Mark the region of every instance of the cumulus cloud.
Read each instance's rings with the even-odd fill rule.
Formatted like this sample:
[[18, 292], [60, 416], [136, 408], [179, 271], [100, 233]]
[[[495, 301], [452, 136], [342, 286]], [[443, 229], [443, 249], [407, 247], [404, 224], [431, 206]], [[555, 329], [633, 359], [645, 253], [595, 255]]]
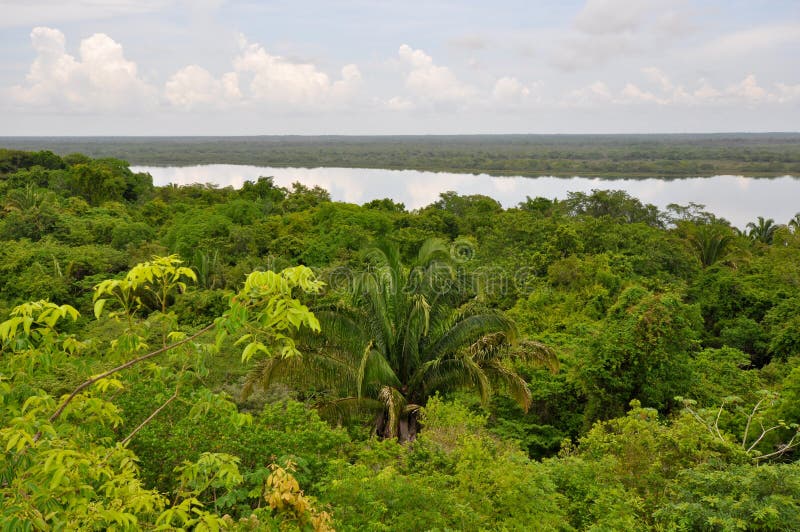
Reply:
[[660, 104], [665, 104], [666, 100], [657, 96], [651, 92], [643, 90], [636, 85], [628, 82], [625, 87], [622, 89], [621, 94], [622, 101], [638, 103], [636, 102], [644, 102]]
[[491, 93], [491, 97], [494, 102], [502, 106], [513, 107], [526, 104], [541, 102], [541, 97], [536, 93], [543, 83], [537, 81], [526, 86], [515, 77], [505, 76], [496, 80]]
[[393, 97], [387, 100], [385, 105], [389, 110], [396, 111], [407, 111], [415, 109], [416, 105], [410, 100], [405, 98], [399, 97]]
[[749, 74], [739, 81], [717, 89], [705, 79], [698, 80], [695, 88], [687, 88], [680, 84], [675, 83], [662, 71], [654, 67], [641, 69], [648, 82], [656, 86], [656, 89], [649, 90], [631, 82], [627, 83], [618, 93], [613, 91], [603, 82], [597, 82], [587, 87], [572, 92], [563, 99], [562, 105], [579, 106], [606, 104], [653, 104], [661, 106], [720, 106], [731, 105], [751, 107], [766, 104], [781, 104], [800, 100], [800, 85], [790, 85], [783, 83], [776, 83], [773, 89], [762, 87], [753, 74]]
[[567, 93], [560, 103], [567, 106], [591, 106], [611, 102], [613, 99], [612, 91], [606, 83], [601, 81], [596, 81], [587, 86], [573, 90]]
[[107, 35], [98, 32], [80, 43], [78, 57], [67, 52], [65, 34], [54, 28], [38, 27], [31, 32], [31, 40], [36, 56], [30, 67], [24, 83], [11, 87], [8, 91], [11, 102], [26, 107], [38, 107], [67, 112], [128, 112], [147, 107], [155, 107], [159, 102], [183, 110], [202, 108], [226, 108], [232, 105], [263, 105], [291, 109], [303, 108], [324, 109], [337, 107], [351, 100], [361, 83], [361, 73], [356, 65], [349, 64], [341, 68], [339, 77], [333, 80], [314, 65], [293, 61], [268, 53], [260, 44], [249, 44], [242, 38], [240, 52], [232, 61], [233, 69], [217, 77], [201, 66], [194, 64], [183, 67], [168, 77], [161, 92], [139, 76], [137, 64], [126, 58], [122, 46]]
[[343, 67], [340, 72], [341, 78], [332, 82], [328, 75], [312, 64], [293, 62], [280, 56], [269, 54], [262, 45], [241, 41], [242, 52], [233, 60], [234, 68], [240, 77], [249, 77], [248, 92], [249, 97], [257, 101], [298, 106], [313, 106], [340, 103], [356, 91], [361, 81], [361, 73], [356, 65], [350, 64]]
[[750, 103], [758, 103], [767, 99], [771, 99], [769, 93], [759, 85], [754, 75], [750, 74], [738, 83], [730, 86], [726, 92], [735, 98]]
[[517, 102], [522, 100], [530, 95], [530, 90], [526, 87], [514, 77], [502, 77], [496, 81], [492, 93], [494, 99], [504, 102]]
[[36, 56], [29, 69], [25, 84], [13, 86], [10, 91], [11, 100], [20, 104], [55, 108], [59, 110], [80, 112], [114, 110], [126, 111], [154, 103], [157, 95], [156, 89], [139, 77], [136, 63], [125, 58], [122, 46], [104, 33], [97, 33], [81, 41], [78, 59], [66, 52], [66, 38], [60, 30], [44, 27], [35, 27], [31, 33], [31, 40]]
[[432, 57], [419, 49], [414, 49], [404, 43], [399, 49], [398, 54], [401, 62], [407, 70], [405, 86], [417, 101], [435, 105], [448, 104], [454, 105], [465, 104], [476, 95], [476, 90], [470, 86], [461, 82], [449, 68], [435, 64]]
[[785, 103], [795, 101], [800, 101], [800, 84], [790, 85], [783, 83], [777, 83], [776, 88], [777, 90], [774, 96], [778, 103]]
[[198, 106], [207, 105], [218, 107], [224, 107], [231, 103], [241, 100], [242, 94], [239, 87], [238, 76], [235, 72], [226, 73], [219, 79], [214, 78], [210, 72], [196, 65], [190, 65], [183, 68], [171, 76], [165, 86], [164, 96], [168, 102], [177, 107], [185, 109], [191, 109]]
[[232, 104], [261, 105], [297, 109], [317, 109], [334, 107], [347, 102], [357, 91], [361, 83], [362, 76], [357, 66], [352, 64], [346, 65], [340, 70], [340, 78], [334, 81], [325, 73], [312, 64], [292, 61], [283, 57], [271, 54], [260, 44], [249, 43], [241, 36], [239, 54], [232, 60], [234, 70], [216, 78], [207, 70], [197, 65], [190, 65], [173, 74], [166, 83], [164, 93], [166, 100], [174, 106], [187, 110], [199, 107], [226, 107]]

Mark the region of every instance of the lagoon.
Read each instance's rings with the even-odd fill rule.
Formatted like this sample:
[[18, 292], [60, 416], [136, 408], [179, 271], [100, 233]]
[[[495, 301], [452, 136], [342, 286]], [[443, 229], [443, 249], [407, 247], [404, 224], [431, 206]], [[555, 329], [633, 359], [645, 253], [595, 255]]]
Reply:
[[330, 192], [333, 200], [361, 204], [375, 199], [388, 198], [404, 203], [408, 209], [417, 209], [433, 203], [444, 191], [454, 191], [460, 194], [482, 194], [496, 199], [505, 207], [512, 207], [525, 200], [527, 196], [563, 199], [570, 192], [589, 192], [594, 189], [623, 190], [645, 203], [651, 203], [662, 209], [673, 202], [682, 205], [692, 202], [705, 205], [707, 210], [741, 228], [758, 217], [773, 218], [776, 223], [785, 223], [800, 211], [800, 179], [790, 176], [775, 178], [751, 178], [727, 175], [668, 180], [656, 179], [622, 179], [616, 180], [578, 177], [568, 178], [544, 177], [495, 177], [484, 174], [461, 174], [455, 173], [353, 168], [289, 168], [218, 164], [176, 167], [132, 166], [133, 171], [150, 173], [156, 185], [206, 183], [222, 187], [231, 186], [238, 189], [247, 180], [254, 181], [261, 176], [272, 176], [277, 186], [290, 187], [293, 182], [322, 187]]

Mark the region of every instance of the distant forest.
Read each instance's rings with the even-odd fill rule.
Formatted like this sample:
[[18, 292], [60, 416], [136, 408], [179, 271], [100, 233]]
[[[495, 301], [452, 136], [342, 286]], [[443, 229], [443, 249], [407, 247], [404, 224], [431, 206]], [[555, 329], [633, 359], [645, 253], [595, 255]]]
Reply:
[[774, 177], [786, 175], [800, 175], [800, 133], [728, 133], [720, 134], [620, 135], [470, 135], [448, 136], [252, 136], [230, 137], [0, 137], [0, 145], [11, 149], [50, 150], [60, 155], [78, 152], [94, 157], [111, 157], [125, 160], [134, 165], [153, 165], [240, 164], [285, 167], [347, 167], [424, 170], [497, 175], [622, 178], [676, 178], [728, 174], [755, 177]]

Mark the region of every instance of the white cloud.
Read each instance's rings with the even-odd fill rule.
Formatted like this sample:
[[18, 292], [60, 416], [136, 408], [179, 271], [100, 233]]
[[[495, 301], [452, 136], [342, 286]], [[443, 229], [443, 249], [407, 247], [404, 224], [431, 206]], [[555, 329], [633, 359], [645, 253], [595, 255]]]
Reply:
[[140, 108], [155, 102], [157, 90], [139, 77], [136, 64], [125, 58], [122, 46], [105, 34], [97, 33], [81, 41], [78, 59], [66, 52], [64, 35], [60, 30], [44, 27], [35, 27], [31, 33], [31, 41], [37, 55], [29, 69], [25, 84], [12, 87], [9, 92], [12, 100], [20, 104], [53, 108], [58, 110], [84, 112], [111, 110], [125, 111]]
[[405, 82], [405, 86], [417, 100], [428, 103], [439, 104], [465, 104], [476, 95], [475, 89], [461, 82], [449, 68], [436, 65], [431, 57], [422, 50], [414, 49], [404, 43], [399, 49], [398, 53], [401, 61], [408, 70]]
[[239, 88], [238, 75], [234, 72], [225, 73], [220, 79], [214, 78], [210, 72], [196, 65], [190, 65], [180, 70], [170, 77], [165, 86], [164, 94], [167, 101], [178, 108], [190, 109], [202, 105], [208, 105], [222, 107], [241, 99], [242, 94]]
[[314, 107], [341, 103], [355, 93], [361, 81], [361, 73], [356, 65], [346, 65], [341, 70], [341, 78], [332, 83], [329, 76], [312, 64], [293, 62], [280, 56], [270, 54], [259, 44], [249, 44], [243, 38], [241, 42], [242, 50], [234, 60], [234, 68], [240, 79], [249, 78], [247, 97], [255, 101], [295, 106]]
[[361, 73], [356, 65], [350, 64], [342, 67], [339, 80], [333, 81], [313, 64], [292, 61], [283, 57], [271, 54], [260, 44], [250, 43], [242, 36], [240, 40], [240, 52], [233, 60], [233, 71], [225, 73], [218, 79], [205, 69], [197, 65], [187, 66], [172, 75], [165, 85], [164, 95], [167, 102], [177, 107], [188, 110], [200, 107], [224, 107], [235, 103], [254, 106], [272, 106], [297, 109], [320, 109], [336, 107], [350, 100], [361, 84]]
[[769, 93], [764, 88], [760, 87], [754, 75], [750, 74], [741, 81], [728, 87], [726, 94], [745, 103], [758, 103], [769, 99]]
[[606, 83], [598, 81], [586, 87], [571, 92], [560, 102], [564, 106], [598, 106], [607, 105], [654, 104], [660, 106], [743, 106], [752, 107], [765, 104], [780, 104], [800, 100], [800, 85], [790, 85], [783, 83], [776, 83], [773, 90], [761, 86], [753, 74], [747, 75], [740, 81], [719, 89], [710, 84], [707, 80], [701, 79], [695, 89], [687, 89], [683, 86], [675, 83], [662, 71], [654, 67], [641, 69], [650, 83], [657, 84], [659, 91], [653, 91], [645, 89], [636, 84], [629, 82], [617, 93], [611, 90]]
[[628, 82], [621, 92], [621, 101], [633, 103], [653, 103], [661, 105], [667, 103], [667, 101], [657, 96], [651, 92], [643, 90], [636, 85]]
[[650, 81], [657, 83], [664, 91], [673, 91], [673, 85], [670, 79], [664, 72], [659, 69], [655, 67], [646, 67], [642, 69], [642, 71]]
[[521, 83], [515, 77], [504, 77], [497, 80], [495, 83], [492, 93], [493, 98], [502, 102], [516, 102], [521, 100], [530, 94], [530, 90]]
[[705, 79], [701, 79], [699, 82], [699, 87], [692, 92], [693, 97], [699, 101], [707, 100], [712, 101], [718, 99], [720, 95], [720, 91], [715, 88]]
[[790, 85], [783, 83], [776, 83], [777, 92], [774, 97], [778, 103], [785, 103], [795, 101], [800, 101], [800, 84]]
[[536, 92], [542, 84], [539, 81], [527, 86], [514, 77], [507, 76], [498, 79], [495, 83], [491, 95], [493, 101], [501, 105], [512, 106], [541, 101]]
[[596, 81], [585, 87], [573, 90], [567, 93], [560, 103], [565, 106], [575, 106], [582, 107], [610, 103], [613, 99], [611, 90], [605, 82], [600, 81]]
[[389, 109], [395, 111], [407, 111], [415, 109], [416, 105], [410, 100], [405, 98], [399, 97], [391, 97], [384, 105]]

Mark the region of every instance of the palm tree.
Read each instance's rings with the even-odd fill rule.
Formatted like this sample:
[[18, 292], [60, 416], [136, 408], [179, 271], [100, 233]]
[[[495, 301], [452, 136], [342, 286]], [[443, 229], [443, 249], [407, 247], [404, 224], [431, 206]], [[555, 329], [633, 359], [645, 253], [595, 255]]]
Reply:
[[768, 244], [772, 242], [774, 234], [778, 227], [775, 223], [773, 219], [765, 219], [761, 215], [758, 218], [758, 223], [751, 222], [747, 224], [746, 228], [748, 229], [748, 235], [751, 239]]
[[734, 239], [734, 234], [731, 229], [722, 225], [716, 224], [714, 225], [704, 225], [700, 226], [689, 235], [689, 240], [696, 255], [704, 268], [712, 265], [722, 258], [728, 253], [730, 244]]
[[448, 247], [440, 240], [431, 239], [423, 244], [411, 269], [403, 266], [397, 246], [382, 244], [368, 250], [367, 255], [372, 262], [372, 268], [356, 276], [344, 302], [332, 308], [314, 310], [323, 330], [321, 336], [307, 338], [303, 357], [267, 359], [255, 369], [247, 383], [246, 394], [256, 381], [265, 387], [280, 381], [327, 392], [332, 397], [319, 403], [324, 412], [341, 416], [354, 411], [372, 411], [375, 415], [375, 431], [382, 438], [413, 439], [419, 429], [418, 410], [431, 395], [465, 388], [475, 390], [485, 403], [498, 385], [504, 385], [509, 394], [526, 410], [531, 404], [531, 395], [527, 383], [514, 369], [511, 363], [514, 358], [545, 365], [555, 372], [558, 362], [550, 348], [535, 342], [518, 342], [515, 324], [500, 312], [484, 308], [473, 300], [464, 302], [464, 295], [453, 287], [454, 271], [448, 259]]

